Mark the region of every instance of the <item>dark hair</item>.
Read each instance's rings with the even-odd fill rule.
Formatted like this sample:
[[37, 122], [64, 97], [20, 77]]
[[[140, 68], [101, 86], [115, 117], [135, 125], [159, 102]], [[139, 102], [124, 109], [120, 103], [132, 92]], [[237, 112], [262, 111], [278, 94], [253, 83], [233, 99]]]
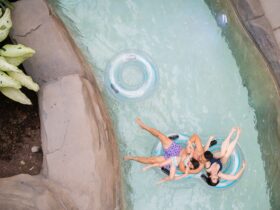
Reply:
[[213, 157], [213, 156], [212, 152], [208, 151], [207, 151], [205, 152], [204, 153], [204, 157], [208, 160], [212, 159]]
[[205, 175], [206, 174], [202, 174], [201, 177], [209, 186], [215, 186], [219, 184], [219, 180], [215, 183], [213, 183], [210, 177]]
[[192, 163], [193, 167], [193, 169], [197, 169], [198, 168], [200, 164], [199, 165], [199, 161], [195, 160], [197, 159], [191, 158], [190, 162]]

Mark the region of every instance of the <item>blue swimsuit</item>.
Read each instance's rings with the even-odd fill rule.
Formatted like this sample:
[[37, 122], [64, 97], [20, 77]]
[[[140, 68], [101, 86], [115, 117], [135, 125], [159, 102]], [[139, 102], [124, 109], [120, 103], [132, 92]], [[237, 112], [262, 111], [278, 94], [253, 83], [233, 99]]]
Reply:
[[212, 164], [216, 163], [219, 164], [220, 167], [218, 173], [222, 170], [223, 167], [220, 159], [217, 159], [213, 157], [214, 158], [209, 159], [210, 163], [211, 163], [209, 167], [208, 166], [208, 170], [212, 165]]

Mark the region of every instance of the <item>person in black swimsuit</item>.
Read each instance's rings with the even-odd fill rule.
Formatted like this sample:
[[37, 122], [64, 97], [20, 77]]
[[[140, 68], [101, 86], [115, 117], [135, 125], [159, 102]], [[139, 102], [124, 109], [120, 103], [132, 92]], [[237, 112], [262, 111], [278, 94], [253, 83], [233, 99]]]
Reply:
[[[227, 174], [222, 173], [223, 164], [226, 164], [236, 145], [239, 138], [241, 132], [240, 128], [232, 128], [232, 129], [228, 136], [223, 143], [221, 147], [221, 151], [220, 154], [214, 154], [214, 155], [209, 151], [204, 152], [204, 156], [207, 161], [205, 164], [205, 168], [207, 173], [207, 175], [203, 174], [202, 176], [201, 174], [202, 179], [210, 186], [214, 186], [218, 185], [220, 179], [231, 180], [235, 180], [239, 178], [242, 174], [244, 170], [246, 165], [245, 160], [243, 163], [242, 167], [237, 174], [233, 175]], [[230, 142], [232, 135], [236, 132], [237, 132], [235, 137], [233, 141], [231, 142]]]

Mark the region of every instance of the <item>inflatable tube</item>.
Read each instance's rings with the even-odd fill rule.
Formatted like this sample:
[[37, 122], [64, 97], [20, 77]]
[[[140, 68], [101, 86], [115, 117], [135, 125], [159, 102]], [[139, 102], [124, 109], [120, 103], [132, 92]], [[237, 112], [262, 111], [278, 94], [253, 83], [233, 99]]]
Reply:
[[128, 51], [119, 54], [111, 60], [107, 67], [107, 72], [108, 76], [107, 81], [107, 87], [112, 95], [118, 99], [130, 99], [130, 100], [142, 98], [152, 93], [156, 85], [157, 79], [157, 72], [156, 68], [152, 63], [148, 56], [142, 52], [136, 51]]
[[[223, 169], [222, 172], [226, 174], [230, 174], [234, 175], [242, 168], [242, 164], [244, 160], [244, 156], [239, 145], [237, 144], [235, 147], [235, 149], [231, 155], [229, 159], [225, 165], [223, 165]], [[220, 179], [220, 181], [218, 185], [214, 187], [221, 189], [226, 188], [235, 184], [238, 180], [229, 181], [229, 180]], [[221, 150], [221, 146], [224, 140], [225, 139], [218, 138], [220, 139], [216, 139], [218, 143], [209, 148], [209, 152], [210, 151], [213, 153], [218, 152]]]
[[[186, 144], [189, 138], [187, 135], [183, 134], [169, 134], [168, 137], [180, 145], [184, 148], [186, 147]], [[152, 153], [153, 156], [162, 156], [164, 155], [164, 151], [162, 147], [162, 144], [159, 142], [153, 150]], [[183, 179], [187, 179], [195, 177], [200, 177], [201, 172], [197, 174], [191, 174], [189, 175], [185, 178]], [[169, 173], [169, 168], [162, 168], [161, 171], [167, 174]], [[176, 173], [177, 176], [184, 174], [177, 168]]]
[[[237, 144], [235, 147], [235, 149], [227, 162], [227, 164], [223, 165], [223, 169], [222, 172], [226, 174], [235, 174], [241, 169], [243, 161], [244, 161], [244, 156], [241, 150], [239, 145]], [[183, 147], [185, 147], [188, 140], [189, 140], [189, 136], [184, 134], [169, 134], [168, 137]], [[222, 179], [220, 179], [220, 181], [218, 185], [213, 188], [221, 189], [226, 188], [234, 184], [239, 180], [230, 181]], [[210, 151], [214, 153], [217, 152], [221, 150], [221, 145], [224, 139], [220, 138], [216, 139], [217, 143], [209, 148], [209, 152]], [[163, 156], [164, 152], [161, 143], [159, 142], [153, 150], [152, 153], [153, 156]], [[197, 174], [192, 174], [183, 179], [198, 178], [201, 180], [200, 176], [203, 172], [203, 171]], [[178, 170], [177, 168], [176, 173], [177, 176], [182, 174], [182, 172]], [[166, 169], [162, 169], [163, 172], [167, 174], [169, 171], [167, 167]], [[204, 173], [206, 173], [205, 170]]]

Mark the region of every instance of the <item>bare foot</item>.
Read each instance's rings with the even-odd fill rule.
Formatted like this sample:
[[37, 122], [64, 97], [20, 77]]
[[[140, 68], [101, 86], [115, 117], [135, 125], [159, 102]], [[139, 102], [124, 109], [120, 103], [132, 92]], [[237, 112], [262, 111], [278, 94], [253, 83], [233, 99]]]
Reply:
[[238, 126], [237, 128], [237, 135], [239, 136], [241, 132], [241, 130]]
[[142, 169], [143, 172], [147, 171], [150, 167], [149, 165], [147, 166]]
[[135, 121], [141, 128], [144, 128], [145, 125], [139, 117], [137, 117]]

